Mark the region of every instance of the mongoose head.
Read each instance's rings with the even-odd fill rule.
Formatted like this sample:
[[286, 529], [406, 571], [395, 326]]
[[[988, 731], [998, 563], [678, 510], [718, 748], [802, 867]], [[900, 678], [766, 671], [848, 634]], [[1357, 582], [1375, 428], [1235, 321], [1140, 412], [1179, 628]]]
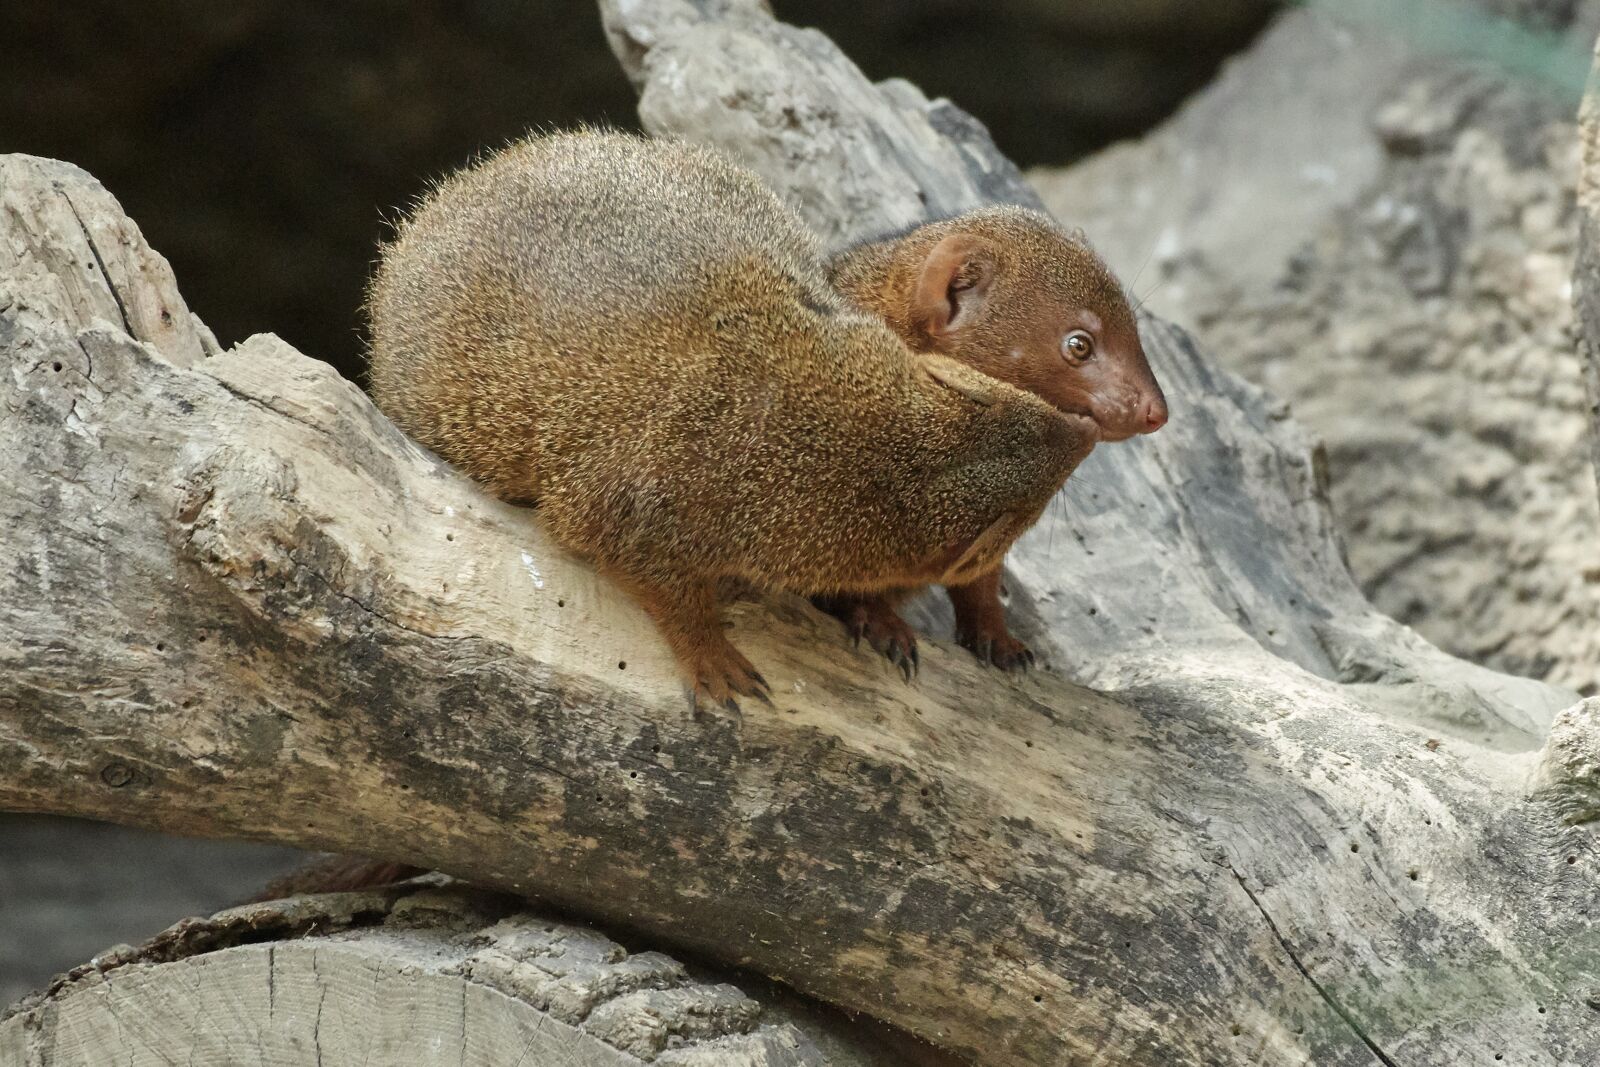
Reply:
[[1167, 420], [1167, 403], [1146, 359], [1132, 309], [1116, 277], [1084, 240], [1065, 231], [1040, 212], [1000, 206], [925, 225], [897, 239], [867, 245], [841, 255], [831, 266], [834, 282], [849, 299], [883, 316], [914, 350], [947, 355], [1042, 398], [1060, 411], [1090, 416], [1098, 424], [1100, 441], [1115, 441], [1160, 429]]

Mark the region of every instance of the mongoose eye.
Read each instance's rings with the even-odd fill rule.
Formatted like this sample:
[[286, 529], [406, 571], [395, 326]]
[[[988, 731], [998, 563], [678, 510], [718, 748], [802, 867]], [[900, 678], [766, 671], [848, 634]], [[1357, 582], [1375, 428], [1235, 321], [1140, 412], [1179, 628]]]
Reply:
[[1077, 363], [1083, 363], [1094, 356], [1094, 344], [1092, 336], [1084, 330], [1074, 330], [1064, 337], [1062, 344], [1063, 355], [1071, 361]]

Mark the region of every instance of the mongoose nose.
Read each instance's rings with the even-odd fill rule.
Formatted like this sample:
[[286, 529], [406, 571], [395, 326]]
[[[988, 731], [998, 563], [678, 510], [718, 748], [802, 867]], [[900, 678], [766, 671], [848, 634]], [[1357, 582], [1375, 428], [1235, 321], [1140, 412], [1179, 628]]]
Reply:
[[1168, 410], [1163, 398], [1158, 397], [1150, 399], [1146, 404], [1144, 414], [1146, 433], [1155, 432], [1165, 425], [1168, 419]]

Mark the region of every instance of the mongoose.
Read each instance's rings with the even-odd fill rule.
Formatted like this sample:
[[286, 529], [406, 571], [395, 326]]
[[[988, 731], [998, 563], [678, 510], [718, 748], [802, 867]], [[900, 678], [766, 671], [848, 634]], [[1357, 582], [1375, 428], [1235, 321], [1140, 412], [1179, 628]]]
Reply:
[[[916, 351], [948, 356], [1041, 397], [1060, 410], [1094, 417], [1101, 441], [1116, 441], [1162, 428], [1168, 415], [1165, 399], [1144, 355], [1132, 309], [1117, 279], [1087, 243], [1036, 210], [998, 206], [921, 226], [901, 236], [868, 242], [839, 254], [829, 265], [830, 280], [854, 305], [879, 315]], [[957, 640], [985, 661], [1007, 670], [1032, 665], [1032, 653], [1009, 633], [1000, 599], [1000, 567], [965, 585], [946, 585], [955, 612]], [[818, 602], [909, 674], [918, 662], [914, 634], [893, 608], [900, 594], [819, 598]]]
[[762, 675], [726, 639], [718, 616], [717, 583], [722, 577], [803, 594], [866, 595], [936, 582], [960, 586], [990, 572], [1096, 442], [1096, 423], [937, 354], [915, 354], [880, 317], [851, 306], [829, 284], [815, 239], [756, 177], [705, 148], [611, 132], [585, 131], [523, 140], [446, 179], [427, 195], [383, 251], [369, 294], [371, 387], [378, 406], [409, 434], [507, 501], [536, 506], [548, 531], [637, 598], [677, 654], [691, 697], [736, 707], [736, 695], [768, 696]]

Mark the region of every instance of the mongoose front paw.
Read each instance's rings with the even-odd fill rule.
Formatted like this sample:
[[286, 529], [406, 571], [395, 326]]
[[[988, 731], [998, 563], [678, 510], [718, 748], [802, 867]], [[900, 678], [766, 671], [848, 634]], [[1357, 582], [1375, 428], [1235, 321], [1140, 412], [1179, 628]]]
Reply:
[[886, 600], [869, 598], [855, 602], [844, 621], [857, 646], [864, 637], [870, 646], [884, 656], [901, 671], [907, 682], [917, 673], [920, 663], [915, 633]]
[[690, 699], [696, 711], [705, 701], [735, 713], [740, 711], [736, 696], [749, 696], [771, 706], [770, 688], [766, 680], [738, 650], [724, 640], [720, 644], [703, 650], [686, 663], [687, 674], [692, 681]]
[[1025, 671], [1035, 665], [1035, 657], [1030, 649], [1012, 636], [1003, 628], [996, 630], [980, 628], [956, 633], [959, 644], [973, 652], [980, 662], [1005, 670]]

